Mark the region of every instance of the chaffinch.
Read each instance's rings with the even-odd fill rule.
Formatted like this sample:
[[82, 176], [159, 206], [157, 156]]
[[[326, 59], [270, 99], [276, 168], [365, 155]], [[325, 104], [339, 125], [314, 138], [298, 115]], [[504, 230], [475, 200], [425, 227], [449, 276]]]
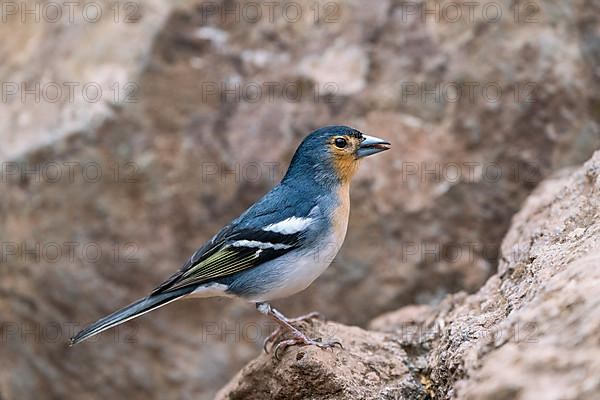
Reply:
[[287, 331], [292, 338], [278, 341], [274, 353], [293, 345], [315, 345], [323, 349], [342, 344], [337, 341], [323, 341], [311, 339], [297, 328], [292, 323], [317, 317], [319, 313], [312, 313], [291, 320], [269, 305], [269, 301], [290, 296], [303, 290], [325, 271], [344, 241], [349, 217], [349, 185], [361, 158], [390, 149], [390, 143], [378, 138], [365, 135], [357, 130], [346, 126], [327, 126], [314, 131], [305, 138], [296, 151], [282, 181], [241, 215], [226, 226], [192, 255], [178, 271], [157, 287], [147, 296], [87, 326], [71, 339], [71, 344], [79, 343], [96, 334], [184, 297], [209, 297], [218, 296], [237, 297], [255, 303], [258, 310], [274, 319], [279, 327], [265, 340], [264, 349], [268, 353], [268, 346]]

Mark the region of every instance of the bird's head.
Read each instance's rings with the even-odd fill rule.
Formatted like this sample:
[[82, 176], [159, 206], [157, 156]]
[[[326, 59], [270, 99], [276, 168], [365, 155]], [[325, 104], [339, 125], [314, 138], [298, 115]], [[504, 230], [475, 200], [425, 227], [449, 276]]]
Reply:
[[327, 126], [314, 131], [306, 137], [297, 149], [287, 173], [284, 179], [308, 177], [324, 183], [347, 183], [357, 171], [360, 159], [389, 149], [391, 144], [385, 140], [366, 135], [355, 129], [345, 126]]

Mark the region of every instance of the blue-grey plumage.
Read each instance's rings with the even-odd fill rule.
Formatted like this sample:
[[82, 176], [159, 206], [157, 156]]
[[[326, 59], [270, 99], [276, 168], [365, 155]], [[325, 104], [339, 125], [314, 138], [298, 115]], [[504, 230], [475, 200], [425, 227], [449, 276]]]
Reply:
[[173, 275], [159, 286], [148, 296], [88, 326], [70, 340], [75, 344], [103, 331], [180, 298], [188, 296], [204, 297], [221, 296], [233, 296], [257, 303], [258, 309], [272, 316], [300, 342], [306, 344], [315, 344], [289, 323], [282, 314], [268, 306], [267, 301], [290, 296], [306, 288], [327, 268], [339, 250], [345, 238], [349, 214], [349, 184], [358, 167], [358, 159], [389, 149], [390, 144], [383, 140], [365, 135], [354, 129], [343, 126], [331, 126], [316, 130], [306, 137], [296, 151], [286, 174], [280, 183], [239, 217], [226, 226], [204, 245]]
[[303, 218], [310, 221], [310, 225], [305, 228], [302, 234], [302, 246], [274, 259], [261, 264], [253, 268], [242, 271], [234, 275], [222, 278], [219, 282], [227, 286], [226, 293], [240, 297], [249, 301], [258, 302], [268, 301], [287, 297], [303, 290], [325, 271], [341, 247], [345, 233], [345, 229], [341, 232], [335, 232], [331, 223], [340, 200], [336, 194], [320, 196], [309, 212]]

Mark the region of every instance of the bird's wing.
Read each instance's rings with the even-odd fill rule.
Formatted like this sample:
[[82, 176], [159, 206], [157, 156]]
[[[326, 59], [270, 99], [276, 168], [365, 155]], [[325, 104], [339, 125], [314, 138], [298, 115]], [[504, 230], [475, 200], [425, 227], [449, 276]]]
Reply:
[[[302, 212], [296, 207], [286, 207], [273, 207], [272, 212], [268, 212], [261, 206], [244, 214], [240, 218], [224, 228], [212, 239], [194, 253], [178, 272], [173, 275], [154, 290], [152, 295], [176, 290], [193, 285], [199, 285], [249, 269], [284, 255], [300, 247], [307, 241], [306, 233], [314, 227], [319, 222], [314, 209]], [[298, 216], [293, 214], [305, 214], [305, 216]], [[254, 221], [249, 225], [248, 220]]]

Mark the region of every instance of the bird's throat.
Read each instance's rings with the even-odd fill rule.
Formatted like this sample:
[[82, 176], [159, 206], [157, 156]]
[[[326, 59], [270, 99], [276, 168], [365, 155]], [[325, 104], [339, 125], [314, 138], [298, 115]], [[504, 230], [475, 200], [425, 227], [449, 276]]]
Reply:
[[353, 157], [345, 156], [338, 156], [334, 157], [333, 164], [334, 169], [340, 181], [342, 186], [349, 185], [351, 180], [356, 173], [358, 169], [359, 165], [359, 161]]

